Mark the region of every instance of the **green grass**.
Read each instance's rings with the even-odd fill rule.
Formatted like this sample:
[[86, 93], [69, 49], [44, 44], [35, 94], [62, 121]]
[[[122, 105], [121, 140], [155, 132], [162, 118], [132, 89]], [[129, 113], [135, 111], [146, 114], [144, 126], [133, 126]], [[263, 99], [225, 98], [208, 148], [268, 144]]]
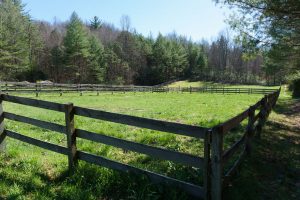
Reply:
[[300, 131], [299, 127], [300, 119], [300, 100], [292, 99], [289, 93], [283, 92], [263, 131], [261, 140], [255, 139], [253, 145], [253, 152], [251, 156], [246, 158], [242, 164], [238, 173], [229, 185], [229, 187], [225, 189], [225, 199], [236, 200], [242, 199], [247, 200], [260, 200], [267, 199], [290, 200], [295, 200], [300, 198], [300, 184], [299, 180], [300, 174]]
[[211, 87], [221, 87], [225, 86], [226, 87], [230, 87], [235, 88], [233, 87], [246, 88], [264, 88], [273, 89], [277, 89], [280, 87], [276, 86], [268, 86], [250, 85], [244, 85], [238, 84], [234, 85], [228, 84], [215, 83], [211, 82], [195, 81], [190, 81], [184, 80], [186, 81], [179, 81], [172, 83], [167, 86], [172, 87], [202, 87], [206, 86]]
[[[120, 199], [188, 199], [184, 193], [167, 187], [153, 185], [144, 177], [139, 177], [129, 174], [122, 173], [80, 162], [77, 171], [74, 175], [68, 175], [65, 170], [67, 169], [67, 158], [63, 156], [8, 138], [6, 154], [0, 156], [0, 199]], [[211, 94], [151, 93], [117, 93], [113, 94], [103, 93], [99, 96], [89, 93], [82, 96], [75, 94], [64, 94], [63, 98], [56, 94], [42, 94], [38, 99], [62, 103], [72, 102], [77, 106], [133, 115], [201, 126], [210, 127], [225, 121], [243, 111], [260, 99], [262, 95], [234, 95]], [[157, 146], [177, 151], [184, 152], [203, 157], [203, 142], [197, 139], [112, 123], [80, 117], [76, 117], [76, 127], [82, 129], [154, 146]], [[153, 158], [148, 156], [84, 140], [78, 139], [77, 144], [78, 149], [86, 151], [118, 161], [173, 177], [182, 180], [202, 185], [202, 170]], [[4, 111], [60, 124], [64, 123], [64, 117], [62, 113], [4, 102]], [[6, 128], [41, 140], [65, 146], [66, 138], [62, 135], [32, 126], [6, 120]], [[225, 147], [235, 141], [236, 137], [228, 137]], [[34, 94], [26, 96], [33, 97]]]

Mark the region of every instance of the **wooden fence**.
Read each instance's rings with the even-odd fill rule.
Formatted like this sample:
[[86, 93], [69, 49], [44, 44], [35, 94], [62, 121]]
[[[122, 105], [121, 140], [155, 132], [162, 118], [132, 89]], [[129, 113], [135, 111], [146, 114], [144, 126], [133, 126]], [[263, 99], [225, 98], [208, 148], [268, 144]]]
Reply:
[[35, 93], [37, 97], [41, 93], [59, 93], [62, 97], [63, 93], [77, 92], [81, 95], [85, 92], [94, 92], [98, 95], [102, 92], [139, 92], [177, 92], [196, 93], [194, 92], [203, 93], [211, 93], [234, 94], [269, 94], [277, 91], [277, 89], [262, 88], [224, 87], [207, 86], [201, 87], [177, 87], [155, 86], [128, 86], [110, 85], [88, 84], [57, 84], [55, 83], [51, 84], [33, 83], [11, 82], [0, 82], [0, 92], [3, 92], [7, 94], [12, 93]]
[[[267, 95], [254, 105], [242, 113], [224, 123], [212, 128], [201, 127], [157, 120], [95, 110], [74, 106], [72, 103], [68, 104], [62, 104], [21, 97], [12, 96], [5, 94], [1, 94], [0, 99], [0, 144], [4, 142], [5, 137], [9, 137], [52, 151], [68, 156], [69, 170], [73, 171], [79, 159], [81, 160], [108, 168], [125, 172], [129, 171], [138, 174], [146, 175], [153, 183], [162, 183], [180, 188], [185, 191], [190, 195], [202, 199], [221, 199], [223, 185], [233, 175], [245, 154], [250, 153], [252, 139], [255, 133], [260, 136], [264, 124], [272, 108], [275, 104], [281, 91], [279, 90], [271, 94]], [[77, 128], [75, 130], [75, 115], [127, 125], [197, 138], [204, 141], [204, 157], [200, 157], [184, 153], [151, 146], [121, 139], [101, 134], [94, 133]], [[76, 138], [80, 138], [132, 151], [198, 168], [202, 170], [204, 179], [202, 186], [182, 181], [115, 161], [77, 149], [76, 144]], [[29, 124], [60, 133], [65, 134], [67, 138], [67, 142], [66, 146], [60, 146], [29, 137], [4, 128], [4, 119], [12, 120]], [[4, 111], [2, 105], [2, 101], [62, 112], [65, 114], [65, 126], [18, 115]], [[237, 126], [248, 117], [248, 125], [245, 133], [242, 138], [225, 151], [223, 148], [223, 139], [230, 130]], [[234, 164], [230, 170], [223, 174], [223, 165], [236, 153], [239, 148], [243, 149], [239, 159]], [[255, 109], [259, 109], [259, 113], [255, 115]]]

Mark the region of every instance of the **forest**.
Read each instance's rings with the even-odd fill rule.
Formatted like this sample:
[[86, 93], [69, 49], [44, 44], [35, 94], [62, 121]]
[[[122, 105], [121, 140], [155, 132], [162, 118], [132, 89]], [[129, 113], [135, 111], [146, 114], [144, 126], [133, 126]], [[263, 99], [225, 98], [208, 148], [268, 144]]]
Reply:
[[104, 22], [96, 16], [84, 23], [74, 11], [68, 21], [62, 22], [56, 19], [53, 23], [33, 20], [20, 0], [1, 0], [0, 7], [0, 34], [0, 81], [27, 81], [34, 82], [40, 80], [48, 80], [59, 83], [94, 83], [115, 84], [154, 85], [173, 80], [185, 79], [229, 83], [258, 84], [278, 84], [285, 81], [286, 70], [282, 70], [282, 65], [276, 65], [265, 62], [270, 58], [269, 51], [262, 48], [256, 51], [249, 52], [242, 42], [232, 38], [226, 29], [220, 35], [212, 41], [204, 40], [197, 42], [184, 36], [179, 35], [175, 32], [165, 35], [160, 34], [156, 37], [151, 36], [145, 37], [132, 28], [129, 16], [124, 15], [120, 20], [121, 28], [117, 28], [112, 24]]
[[[299, 199], [300, 156], [300, 5], [299, 0], [134, 0], [130, 1], [92, 0], [37, 1], [29, 0], [0, 0], [0, 199], [47, 199], [52, 200], [141, 199], [150, 200], [167, 199], [182, 200], [195, 199], [216, 200]], [[229, 15], [213, 19], [224, 8]], [[219, 20], [229, 28], [223, 29]], [[208, 22], [215, 27], [209, 31]], [[61, 21], [57, 18], [51, 19], [55, 15], [65, 20]], [[211, 39], [200, 39], [202, 35]], [[106, 21], [113, 20], [114, 24]]]

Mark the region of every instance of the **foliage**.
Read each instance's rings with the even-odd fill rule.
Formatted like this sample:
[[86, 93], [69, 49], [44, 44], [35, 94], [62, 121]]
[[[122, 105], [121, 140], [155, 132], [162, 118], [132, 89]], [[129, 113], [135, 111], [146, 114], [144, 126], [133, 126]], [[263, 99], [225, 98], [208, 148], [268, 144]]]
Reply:
[[94, 30], [97, 30], [101, 28], [102, 26], [102, 21], [98, 18], [100, 17], [95, 16], [94, 17], [90, 22], [90, 28]]
[[268, 59], [264, 69], [267, 71], [267, 78], [271, 73], [273, 77], [277, 76], [279, 80], [285, 77], [284, 76], [291, 74], [300, 69], [300, 22], [300, 5], [298, 0], [242, 0], [244, 1], [236, 0], [214, 0], [216, 2], [227, 5], [237, 11], [228, 21], [232, 28], [238, 31], [237, 39], [242, 43], [245, 52], [256, 52], [262, 50], [266, 52], [266, 59]]
[[293, 97], [298, 98], [300, 97], [300, 78], [293, 80], [292, 84], [293, 90]]
[[36, 54], [40, 48], [39, 37], [37, 30], [35, 25], [31, 23], [30, 17], [23, 11], [24, 7], [20, 1], [3, 0], [0, 6], [0, 70], [3, 72], [0, 76], [1, 79], [9, 80], [14, 79], [16, 75], [20, 73], [25, 71], [36, 64], [37, 59]]
[[[281, 80], [278, 71], [280, 67], [272, 68], [274, 62], [267, 62], [263, 65], [262, 53], [249, 56], [245, 54], [244, 46], [234, 43], [227, 34], [221, 33], [218, 38], [211, 43], [206, 41], [196, 42], [174, 33], [166, 35], [159, 34], [156, 38], [143, 36], [131, 28], [130, 17], [124, 16], [120, 19], [122, 30], [118, 29], [95, 16], [88, 24], [84, 24], [75, 11], [68, 22], [56, 22], [52, 24], [42, 21], [31, 21], [29, 15], [23, 11], [20, 1], [6, 0], [0, 6], [2, 10], [8, 10], [8, 12], [1, 12], [1, 19], [5, 22], [1, 29], [0, 48], [1, 46], [0, 57], [1, 62], [0, 67], [4, 71], [0, 79], [21, 81], [26, 79], [28, 71], [41, 71], [50, 81], [64, 83], [98, 83], [121, 84], [154, 85], [177, 79], [185, 79], [231, 83], [260, 83], [265, 82], [278, 84]], [[12, 43], [12, 35], [16, 38], [16, 43]], [[8, 18], [15, 19], [16, 23], [8, 20]], [[278, 57], [274, 50], [273, 57]], [[19, 31], [12, 31], [9, 27], [13, 28]]]
[[83, 24], [76, 13], [74, 12], [71, 16], [70, 21], [67, 27], [67, 32], [64, 41], [65, 52], [66, 66], [68, 72], [71, 78], [75, 82], [79, 83], [83, 82], [86, 78], [86, 71], [85, 67], [87, 62], [88, 62], [88, 57], [90, 56], [89, 51], [89, 44], [88, 37], [87, 33]]
[[297, 120], [299, 120], [299, 101], [293, 100], [290, 95], [284, 95], [282, 93], [273, 112], [272, 112], [264, 129], [261, 140], [253, 140], [252, 154], [243, 161], [238, 172], [224, 192], [224, 199], [237, 200], [243, 199], [247, 200], [270, 199], [295, 200], [299, 198], [300, 192], [298, 185], [299, 170], [300, 160], [298, 159], [299, 149], [299, 143], [300, 139], [299, 134], [299, 129], [297, 126]]

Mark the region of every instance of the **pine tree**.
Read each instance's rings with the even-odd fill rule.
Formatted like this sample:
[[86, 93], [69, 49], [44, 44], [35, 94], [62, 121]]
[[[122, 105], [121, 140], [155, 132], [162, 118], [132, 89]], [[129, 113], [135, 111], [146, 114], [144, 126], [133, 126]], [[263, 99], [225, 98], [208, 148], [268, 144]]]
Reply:
[[97, 16], [93, 16], [95, 17], [90, 21], [90, 28], [93, 30], [97, 30], [101, 28], [102, 26], [102, 22]]
[[86, 30], [84, 27], [82, 22], [78, 16], [74, 11], [70, 18], [69, 24], [67, 26], [67, 31], [66, 35], [64, 39], [65, 54], [66, 58], [66, 65], [68, 73], [71, 75], [71, 80], [79, 83], [86, 79], [87, 66], [89, 55], [90, 57], [89, 46], [88, 35]]
[[28, 39], [30, 37], [31, 29], [31, 23], [28, 16], [23, 11], [23, 7], [20, 1], [7, 0], [3, 0], [0, 6], [0, 63], [0, 68], [3, 73], [3, 79], [13, 79], [21, 72], [25, 71], [29, 68], [30, 54], [31, 50], [30, 46], [31, 44]]
[[103, 53], [104, 53], [103, 47], [100, 41], [93, 35], [91, 35], [89, 39], [90, 46], [89, 50], [89, 54], [90, 53], [88, 66], [89, 68], [88, 74], [86, 82], [95, 83], [103, 82], [104, 78], [104, 57]]

